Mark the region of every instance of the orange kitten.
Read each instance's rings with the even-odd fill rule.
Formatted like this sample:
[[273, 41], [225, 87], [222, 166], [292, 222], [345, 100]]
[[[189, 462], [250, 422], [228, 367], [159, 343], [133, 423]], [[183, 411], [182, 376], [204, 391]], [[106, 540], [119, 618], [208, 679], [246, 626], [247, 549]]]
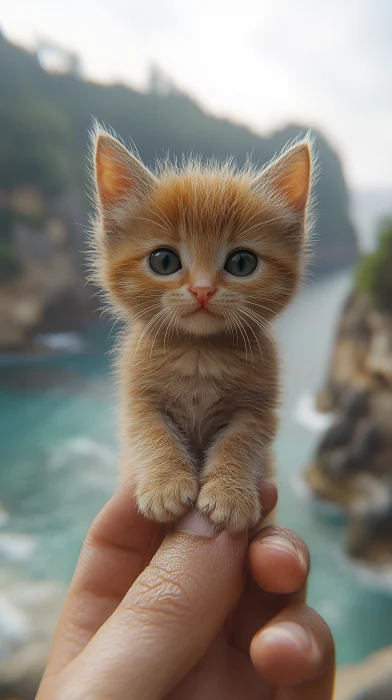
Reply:
[[238, 532], [255, 526], [261, 517], [258, 489], [259, 478], [273, 476], [271, 448], [277, 430], [278, 363], [269, 321], [290, 302], [301, 276], [312, 165], [311, 150], [307, 139], [293, 146], [260, 173], [248, 169], [238, 173], [229, 165], [189, 163], [182, 169], [164, 165], [154, 176], [112, 136], [98, 128], [94, 136], [95, 170], [97, 209], [95, 244], [97, 275], [117, 313], [127, 322], [118, 359], [122, 409], [122, 479], [134, 478], [138, 505], [146, 516], [162, 522], [180, 518], [193, 503], [217, 525]]

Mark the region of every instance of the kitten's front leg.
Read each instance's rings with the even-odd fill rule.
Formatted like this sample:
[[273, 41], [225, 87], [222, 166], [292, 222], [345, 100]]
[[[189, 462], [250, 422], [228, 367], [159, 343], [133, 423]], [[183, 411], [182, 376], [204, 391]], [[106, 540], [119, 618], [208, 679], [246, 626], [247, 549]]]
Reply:
[[270, 449], [271, 437], [262, 430], [263, 422], [250, 415], [243, 415], [236, 418], [219, 436], [208, 452], [202, 475], [202, 486], [197, 503], [199, 509], [207, 513], [214, 524], [221, 528], [226, 528], [234, 532], [245, 531], [257, 525], [261, 518], [261, 510], [258, 487], [260, 478], [270, 476], [271, 460]]
[[145, 516], [159, 522], [169, 522], [183, 515], [196, 500], [198, 492], [198, 481], [195, 468], [185, 446], [166, 422], [161, 414], [150, 405], [133, 399], [131, 409], [127, 412], [125, 429], [126, 441], [126, 449], [123, 461], [123, 479], [134, 478], [136, 482], [136, 497], [139, 508]]

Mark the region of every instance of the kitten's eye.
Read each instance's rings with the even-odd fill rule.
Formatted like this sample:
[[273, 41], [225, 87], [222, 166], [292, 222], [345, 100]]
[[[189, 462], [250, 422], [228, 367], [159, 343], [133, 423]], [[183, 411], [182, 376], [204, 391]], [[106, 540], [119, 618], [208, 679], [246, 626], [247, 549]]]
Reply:
[[159, 275], [171, 275], [181, 269], [182, 265], [179, 257], [173, 250], [162, 248], [152, 252], [149, 257], [149, 263], [152, 270]]
[[245, 251], [237, 251], [229, 256], [226, 261], [224, 269], [232, 275], [240, 277], [244, 277], [253, 273], [257, 266], [257, 256], [252, 252], [244, 250]]

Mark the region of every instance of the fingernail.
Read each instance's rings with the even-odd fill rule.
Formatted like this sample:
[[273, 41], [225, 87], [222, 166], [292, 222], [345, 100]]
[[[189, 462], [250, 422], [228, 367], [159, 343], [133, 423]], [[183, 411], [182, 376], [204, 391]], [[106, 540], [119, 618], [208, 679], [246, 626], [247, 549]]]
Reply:
[[312, 645], [312, 640], [308, 634], [299, 624], [292, 622], [283, 622], [272, 626], [261, 632], [258, 640], [264, 644], [284, 644], [286, 648], [288, 644], [297, 651], [309, 650]]
[[201, 513], [195, 510], [192, 510], [177, 523], [176, 530], [178, 532], [186, 533], [206, 538], [215, 538], [219, 535], [219, 531], [215, 529], [209, 519]]
[[272, 535], [262, 539], [261, 543], [263, 547], [267, 547], [284, 552], [302, 560], [298, 550], [295, 547], [293, 543], [289, 540], [284, 538], [277, 535]]

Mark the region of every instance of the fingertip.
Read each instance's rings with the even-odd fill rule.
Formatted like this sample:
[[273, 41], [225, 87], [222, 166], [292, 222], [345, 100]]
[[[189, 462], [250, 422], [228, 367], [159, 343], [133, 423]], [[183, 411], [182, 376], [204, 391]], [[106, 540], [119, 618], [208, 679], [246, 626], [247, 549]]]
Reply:
[[249, 565], [252, 576], [260, 588], [267, 592], [279, 594], [291, 594], [301, 589], [305, 585], [309, 570], [309, 556], [306, 546], [291, 531], [274, 527], [268, 527], [258, 533], [249, 548]]
[[294, 604], [287, 607], [253, 637], [250, 647], [250, 656], [255, 669], [264, 680], [279, 688], [287, 688], [287, 698], [294, 700], [331, 700], [335, 673], [335, 648], [331, 631], [323, 619], [311, 608], [303, 604]]
[[321, 653], [317, 644], [310, 634], [298, 623], [290, 620], [279, 622], [269, 626], [256, 634], [250, 645], [250, 657], [257, 672], [266, 680], [275, 685], [284, 687], [301, 684], [312, 678], [316, 675], [321, 662]]

